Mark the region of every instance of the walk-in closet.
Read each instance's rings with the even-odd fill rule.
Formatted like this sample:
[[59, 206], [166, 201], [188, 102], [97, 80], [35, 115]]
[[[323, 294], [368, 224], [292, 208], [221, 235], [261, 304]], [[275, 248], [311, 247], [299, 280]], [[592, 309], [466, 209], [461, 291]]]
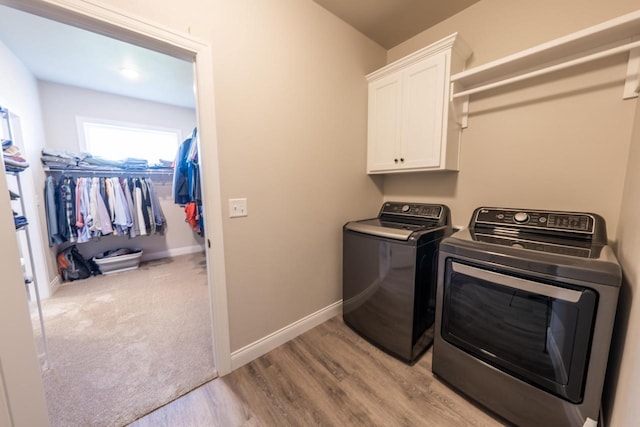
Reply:
[[201, 171], [206, 167], [199, 160], [198, 120], [195, 109], [195, 88], [192, 63], [0, 5], [0, 58], [5, 76], [0, 85], [0, 114], [4, 175], [9, 194], [2, 195], [12, 212], [24, 282], [4, 285], [22, 287], [29, 307], [51, 426], [125, 425], [215, 377], [214, 350], [202, 193]]

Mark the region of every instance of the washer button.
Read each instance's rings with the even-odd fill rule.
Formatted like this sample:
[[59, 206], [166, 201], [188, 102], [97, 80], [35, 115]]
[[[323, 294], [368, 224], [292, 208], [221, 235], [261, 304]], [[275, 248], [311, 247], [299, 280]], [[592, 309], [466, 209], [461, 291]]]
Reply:
[[529, 215], [525, 212], [519, 212], [514, 215], [514, 221], [518, 223], [524, 223], [528, 221], [529, 219]]

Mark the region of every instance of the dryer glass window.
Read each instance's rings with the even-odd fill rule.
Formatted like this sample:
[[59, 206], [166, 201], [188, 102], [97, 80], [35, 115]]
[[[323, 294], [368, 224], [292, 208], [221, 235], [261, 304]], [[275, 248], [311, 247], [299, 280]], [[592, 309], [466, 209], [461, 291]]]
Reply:
[[596, 299], [596, 293], [588, 289], [569, 289], [560, 285], [535, 281], [448, 260], [444, 291], [442, 335], [446, 340], [481, 359], [526, 381], [575, 402], [582, 400], [583, 377], [586, 366]]

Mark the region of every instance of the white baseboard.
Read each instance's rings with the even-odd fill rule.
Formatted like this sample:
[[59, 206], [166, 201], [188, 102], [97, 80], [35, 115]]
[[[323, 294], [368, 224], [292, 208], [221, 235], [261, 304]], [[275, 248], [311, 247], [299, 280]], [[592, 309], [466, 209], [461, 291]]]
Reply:
[[252, 361], [305, 332], [339, 314], [342, 312], [342, 299], [285, 327], [238, 350], [231, 353], [231, 367], [232, 371]]
[[205, 251], [204, 246], [197, 245], [193, 245], [193, 246], [174, 248], [168, 250], [156, 252], [148, 253], [150, 252], [144, 252], [141, 258], [141, 261], [150, 261], [160, 259], [173, 257], [178, 256], [191, 254]]
[[58, 291], [61, 286], [62, 283], [60, 275], [56, 275], [53, 280], [49, 283], [50, 295], [53, 296]]

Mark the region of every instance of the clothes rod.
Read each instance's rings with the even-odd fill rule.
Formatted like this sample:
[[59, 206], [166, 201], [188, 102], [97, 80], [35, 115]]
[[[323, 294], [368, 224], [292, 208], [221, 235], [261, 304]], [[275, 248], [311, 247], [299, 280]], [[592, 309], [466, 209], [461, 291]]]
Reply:
[[47, 173], [56, 173], [80, 175], [106, 175], [110, 174], [125, 175], [161, 175], [174, 176], [174, 169], [160, 170], [155, 170], [151, 169], [147, 170], [133, 170], [111, 169], [92, 169], [70, 168], [46, 168], [43, 170]]
[[607, 57], [635, 49], [640, 47], [640, 41], [629, 43], [613, 48], [575, 59], [520, 75], [484, 85], [471, 89], [452, 94], [452, 99], [460, 98], [488, 90], [496, 88], [553, 72]]

